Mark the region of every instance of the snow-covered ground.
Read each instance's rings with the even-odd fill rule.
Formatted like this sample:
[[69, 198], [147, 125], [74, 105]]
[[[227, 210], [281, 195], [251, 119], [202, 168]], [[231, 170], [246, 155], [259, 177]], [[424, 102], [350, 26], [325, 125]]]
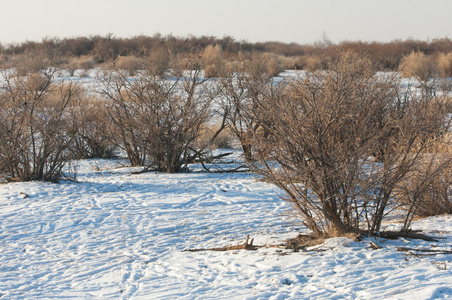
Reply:
[[[452, 255], [436, 255], [419, 257], [396, 251], [397, 247], [452, 249], [452, 216], [442, 216], [416, 221], [414, 226], [443, 239], [436, 243], [413, 240], [371, 240], [384, 248], [375, 251], [369, 248], [370, 239], [358, 243], [342, 238], [327, 240], [325, 244], [300, 252], [276, 248], [261, 248], [255, 251], [239, 250], [220, 252], [209, 251], [195, 252], [182, 252], [187, 249], [218, 247], [242, 243], [247, 235], [255, 239], [254, 244], [265, 245], [278, 244], [304, 230], [298, 219], [290, 215], [290, 206], [278, 198], [279, 191], [274, 187], [255, 180], [252, 175], [243, 173], [216, 174], [200, 173], [171, 174], [153, 173], [133, 175], [130, 168], [120, 167], [120, 160], [88, 160], [79, 162], [78, 182], [47, 183], [41, 182], [0, 184], [0, 299], [17, 299], [67, 298], [76, 299], [384, 299], [452, 299]], [[386, 227], [397, 227], [398, 223], [387, 223]]]

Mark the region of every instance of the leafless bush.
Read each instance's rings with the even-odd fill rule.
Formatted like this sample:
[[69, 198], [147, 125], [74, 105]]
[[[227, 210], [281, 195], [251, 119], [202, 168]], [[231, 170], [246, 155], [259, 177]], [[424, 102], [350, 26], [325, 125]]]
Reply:
[[301, 69], [308, 71], [314, 71], [319, 70], [322, 68], [322, 64], [323, 62], [321, 58], [315, 55], [303, 55], [305, 56], [300, 56], [298, 59], [297, 66]]
[[435, 57], [431, 55], [427, 55], [421, 52], [413, 52], [409, 55], [403, 57], [400, 66], [400, 70], [402, 74], [406, 77], [416, 77], [419, 81], [423, 82], [427, 82], [430, 78], [438, 77], [439, 74], [438, 63]]
[[244, 54], [242, 53], [239, 57], [239, 62], [241, 62], [243, 68], [247, 70], [251, 74], [264, 74], [269, 77], [278, 76], [284, 70], [284, 66], [281, 60], [275, 55], [271, 53], [256, 53]]
[[389, 206], [397, 200], [393, 197], [396, 186], [414, 171], [415, 162], [419, 159], [421, 153], [431, 146], [431, 142], [443, 132], [447, 115], [442, 99], [438, 99], [435, 93], [425, 91], [419, 95], [400, 88], [396, 77], [377, 77], [369, 60], [346, 52], [329, 63], [329, 72], [316, 72], [291, 82], [274, 87], [271, 96], [260, 101], [252, 110], [256, 123], [264, 129], [254, 132], [252, 143], [257, 161], [253, 166], [264, 179], [276, 185], [285, 191], [287, 199], [302, 217], [306, 226], [319, 236], [360, 231], [362, 222], [367, 224], [366, 231], [371, 234], [379, 231]]
[[446, 54], [442, 53], [438, 56], [438, 60], [439, 70], [442, 77], [451, 77], [452, 75], [452, 52], [450, 52]]
[[77, 133], [69, 150], [74, 158], [78, 159], [87, 158], [111, 158], [116, 157], [118, 147], [114, 141], [113, 137], [116, 133], [110, 120], [108, 111], [104, 101], [93, 96], [87, 96], [85, 92], [80, 89], [77, 94], [76, 101], [73, 102], [68, 112], [68, 126], [70, 126], [70, 130]]
[[141, 64], [140, 59], [134, 56], [118, 56], [115, 61], [115, 68], [128, 72], [129, 77], [130, 76], [134, 76], [139, 69]]
[[408, 229], [414, 216], [419, 216], [424, 217], [452, 213], [452, 140], [450, 132], [437, 138], [431, 146], [425, 150], [423, 154], [416, 162], [414, 170], [410, 176], [404, 179], [396, 189], [396, 194], [405, 208], [407, 213], [404, 228]]
[[441, 173], [434, 177], [436, 180], [427, 185], [425, 189], [421, 194], [422, 199], [420, 199], [419, 204], [416, 211], [416, 215], [423, 217], [439, 215], [446, 214], [452, 214], [452, 179], [451, 177], [452, 169], [450, 166], [444, 168]]
[[5, 170], [8, 176], [22, 181], [35, 180], [43, 180], [56, 181], [63, 176], [63, 169], [69, 158], [67, 150], [73, 140], [75, 133], [67, 130], [65, 112], [73, 97], [73, 93], [75, 88], [73, 84], [60, 84], [52, 83], [52, 79], [55, 72], [55, 68], [49, 68], [39, 74], [32, 74], [26, 78], [4, 70], [0, 92], [0, 161], [1, 169]]
[[209, 82], [200, 78], [201, 72], [201, 63], [195, 58], [187, 65], [175, 64], [164, 73], [174, 72], [174, 76], [167, 79], [163, 79], [155, 73], [155, 66], [144, 63], [141, 68], [143, 72], [131, 81], [120, 70], [105, 73], [100, 79], [102, 83], [101, 94], [105, 96], [110, 117], [118, 131], [117, 138], [128, 156], [131, 165], [146, 165], [150, 168], [171, 173], [180, 171], [183, 165], [190, 161], [193, 154], [192, 148], [209, 116], [211, 103], [213, 96]]
[[72, 76], [73, 76], [76, 70], [87, 70], [92, 69], [94, 68], [96, 64], [93, 57], [89, 56], [82, 56], [78, 57], [75, 57], [69, 58], [69, 60], [65, 67], [70, 71], [71, 75]]
[[[420, 89], [404, 88], [399, 88], [397, 96], [389, 113], [390, 118], [384, 127], [376, 126], [380, 129], [388, 129], [380, 139], [376, 141], [373, 154], [376, 160], [370, 165], [371, 170], [368, 181], [368, 194], [372, 195], [378, 212], [373, 215], [371, 228], [379, 229], [388, 206], [398, 206], [402, 200], [397, 195], [397, 189], [407, 181], [412, 183], [412, 190], [422, 191], [424, 185], [429, 182], [429, 178], [437, 174], [444, 164], [438, 164], [437, 160], [440, 154], [439, 147], [434, 147], [437, 143], [443, 141], [445, 135], [450, 129], [450, 116], [451, 108], [449, 104], [448, 93], [440, 92], [438, 84], [434, 83], [424, 83]], [[407, 215], [407, 221], [404, 229], [408, 229], [411, 214], [416, 211], [409, 211]]]
[[[427, 41], [408, 39], [403, 41], [399, 40], [383, 43], [378, 42], [346, 41], [336, 44], [332, 43], [326, 39], [310, 45], [289, 44], [278, 42], [264, 42], [252, 43], [235, 40], [231, 37], [224, 37], [220, 39], [210, 36], [192, 37], [175, 37], [171, 35], [165, 36], [158, 34], [151, 36], [137, 36], [129, 38], [118, 38], [110, 34], [104, 36], [95, 35], [88, 37], [80, 37], [59, 39], [47, 38], [40, 42], [28, 41], [7, 45], [0, 48], [1, 53], [9, 56], [11, 62], [20, 57], [42, 56], [48, 59], [52, 53], [59, 52], [62, 58], [69, 62], [73, 58], [88, 56], [93, 57], [96, 63], [105, 63], [117, 57], [134, 55], [140, 58], [147, 57], [162, 49], [169, 51], [176, 55], [186, 56], [194, 51], [200, 51], [210, 45], [220, 45], [224, 52], [224, 57], [229, 60], [233, 60], [238, 57], [241, 51], [248, 52], [271, 53], [277, 56], [313, 58], [322, 58], [322, 68], [326, 66], [323, 63], [339, 51], [351, 51], [355, 53], [368, 53], [370, 59], [376, 64], [380, 71], [397, 70], [403, 57], [415, 51], [430, 55], [437, 56], [441, 53], [450, 53], [452, 49], [452, 40], [448, 38], [435, 39]], [[301, 61], [294, 63], [298, 69], [304, 69], [305, 63]], [[314, 61], [309, 70], [315, 70], [317, 65]]]
[[159, 47], [160, 48], [153, 49], [148, 53], [144, 59], [145, 60], [144, 64], [145, 64], [147, 68], [147, 72], [148, 72], [160, 77], [165, 77], [165, 73], [169, 70], [170, 66], [174, 59], [171, 54], [169, 50], [165, 48]]
[[409, 229], [411, 222], [415, 216], [419, 216], [424, 217], [452, 213], [452, 157], [449, 155], [437, 155], [433, 158], [429, 155], [424, 155], [418, 162], [417, 168], [412, 172], [410, 176], [407, 176], [395, 190], [395, 196], [399, 199], [406, 210], [407, 214], [404, 225], [404, 229]]
[[210, 150], [219, 149], [233, 149], [234, 147], [235, 138], [228, 128], [222, 128], [222, 124], [214, 123], [216, 124], [207, 124], [204, 126], [200, 136], [196, 143], [199, 149], [206, 149]]
[[272, 79], [273, 71], [268, 68], [268, 62], [265, 56], [253, 54], [242, 54], [239, 61], [233, 64], [229, 64], [222, 74], [220, 81], [222, 88], [221, 106], [226, 117], [227, 127], [240, 143], [243, 151], [245, 160], [249, 162], [253, 160], [251, 145], [251, 139], [255, 131], [259, 130], [260, 126], [256, 121], [253, 115], [253, 108], [257, 106], [259, 102], [271, 93]]
[[17, 55], [9, 56], [7, 62], [2, 67], [7, 68], [14, 69], [17, 75], [26, 76], [31, 73], [38, 73], [42, 70], [46, 69], [50, 66], [51, 62], [44, 54], [40, 53], [32, 53], [34, 54], [28, 53], [30, 54]]
[[276, 55], [272, 54], [264, 54], [266, 67], [268, 73], [273, 76], [277, 76], [282, 72], [284, 71], [285, 67], [285, 66], [282, 59]]
[[207, 78], [218, 77], [222, 69], [223, 61], [221, 45], [209, 45], [202, 51], [201, 55], [204, 68], [205, 77]]

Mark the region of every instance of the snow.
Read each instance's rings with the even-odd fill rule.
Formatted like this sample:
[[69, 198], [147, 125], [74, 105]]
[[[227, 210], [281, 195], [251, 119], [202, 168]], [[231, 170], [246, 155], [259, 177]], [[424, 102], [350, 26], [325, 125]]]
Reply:
[[[219, 252], [213, 251], [183, 252], [188, 249], [219, 247], [243, 243], [247, 235], [255, 239], [254, 245], [275, 245], [305, 230], [298, 219], [290, 214], [290, 206], [279, 198], [280, 192], [275, 187], [258, 181], [252, 175], [244, 173], [199, 173], [169, 174], [155, 173], [131, 174], [132, 168], [122, 167], [122, 160], [86, 160], [78, 162], [78, 182], [45, 183], [41, 182], [0, 184], [0, 299], [68, 298], [81, 299], [442, 299], [452, 299], [451, 255], [443, 254], [419, 257], [396, 251], [396, 247], [429, 248], [433, 245], [450, 251], [452, 239], [452, 216], [440, 216], [415, 221], [414, 226], [442, 239], [437, 243], [406, 239], [396, 240], [371, 239], [383, 248], [375, 251], [369, 248], [370, 238], [357, 242], [344, 238], [334, 238], [300, 252], [277, 248], [260, 248], [255, 251], [240, 250]], [[401, 224], [391, 222], [386, 225], [388, 229], [394, 229]]]

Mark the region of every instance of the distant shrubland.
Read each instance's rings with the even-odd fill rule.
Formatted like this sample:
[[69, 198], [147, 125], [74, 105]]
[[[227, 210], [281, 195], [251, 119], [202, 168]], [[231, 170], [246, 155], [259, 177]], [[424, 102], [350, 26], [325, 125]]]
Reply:
[[327, 67], [329, 61], [339, 52], [349, 51], [361, 54], [366, 54], [379, 71], [396, 71], [402, 69], [404, 74], [412, 75], [412, 67], [403, 68], [407, 64], [419, 64], [422, 55], [433, 61], [439, 76], [452, 76], [452, 40], [448, 38], [434, 39], [430, 41], [423, 41], [410, 39], [387, 42], [377, 42], [345, 41], [335, 44], [326, 39], [317, 43], [300, 45], [295, 43], [269, 42], [252, 43], [245, 41], [239, 41], [229, 36], [218, 38], [212, 36], [186, 37], [165, 36], [158, 34], [151, 36], [137, 36], [129, 38], [118, 38], [110, 34], [105, 36], [74, 37], [61, 39], [57, 38], [45, 38], [41, 42], [29, 41], [11, 44], [0, 44], [0, 53], [5, 64], [12, 67], [25, 61], [29, 69], [37, 68], [36, 64], [44, 64], [57, 58], [59, 65], [70, 70], [79, 69], [87, 69], [107, 63], [115, 59], [120, 59], [121, 65], [127, 65], [129, 71], [138, 65], [135, 59], [150, 57], [161, 59], [168, 53], [176, 57], [185, 57], [193, 53], [202, 53], [209, 56], [210, 63], [207, 73], [211, 72], [215, 51], [222, 50], [222, 58], [227, 61], [236, 61], [241, 53], [270, 53], [278, 68], [305, 70], [313, 71]]

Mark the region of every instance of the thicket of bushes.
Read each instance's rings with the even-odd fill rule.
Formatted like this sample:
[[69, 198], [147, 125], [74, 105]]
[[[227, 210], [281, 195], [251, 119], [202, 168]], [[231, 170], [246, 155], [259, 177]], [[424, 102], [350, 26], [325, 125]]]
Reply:
[[318, 236], [329, 236], [364, 230], [370, 234], [378, 232], [389, 207], [400, 207], [406, 210], [404, 229], [408, 230], [413, 216], [451, 212], [451, 131], [452, 101], [448, 90], [430, 77], [439, 74], [431, 71], [432, 56], [415, 52], [404, 60], [405, 67], [422, 81], [420, 86], [406, 87], [401, 84], [398, 74], [378, 74], [379, 64], [369, 55], [359, 55], [352, 51], [336, 52], [321, 62], [324, 70], [307, 73], [291, 79], [273, 79], [283, 67], [273, 53], [239, 52], [233, 61], [227, 59], [229, 53], [219, 46], [212, 45], [186, 55], [161, 49], [146, 57], [118, 56], [99, 71], [95, 89], [89, 93], [73, 83], [54, 80], [60, 60], [55, 63], [32, 59], [10, 70], [8, 61], [3, 61], [0, 91], [0, 172], [12, 180], [45, 180], [56, 181], [64, 177], [65, 164], [76, 158], [112, 157], [122, 150], [133, 166], [144, 166], [148, 169], [173, 173], [184, 171], [187, 164], [202, 158], [218, 137], [225, 138], [226, 131], [240, 143], [247, 164], [265, 180], [280, 187], [306, 225]]
[[217, 47], [222, 49], [224, 59], [228, 61], [236, 61], [241, 53], [251, 52], [272, 54], [279, 65], [286, 69], [302, 69], [311, 71], [324, 68], [328, 65], [328, 61], [339, 52], [365, 53], [373, 62], [377, 70], [384, 71], [396, 71], [407, 62], [404, 57], [410, 56], [414, 51], [433, 58], [438, 61], [441, 76], [451, 76], [450, 56], [452, 52], [452, 40], [448, 38], [436, 39], [431, 41], [407, 40], [398, 40], [384, 43], [376, 42], [346, 41], [336, 44], [324, 38], [322, 41], [307, 45], [289, 44], [278, 42], [267, 42], [253, 43], [235, 40], [231, 37], [216, 38], [211, 36], [185, 37], [164, 36], [157, 34], [153, 36], [138, 36], [130, 38], [117, 38], [112, 35], [67, 38], [63, 39], [53, 38], [47, 38], [39, 42], [28, 41], [16, 44], [0, 45], [0, 53], [8, 66], [13, 67], [22, 62], [28, 62], [20, 65], [33, 68], [32, 59], [41, 63], [55, 62], [54, 58], [58, 57], [59, 65], [70, 70], [81, 69], [87, 69], [107, 63], [121, 56], [120, 64], [128, 65], [129, 70], [135, 69], [137, 58], [152, 57], [162, 59], [168, 52], [177, 57], [186, 56], [193, 53], [198, 53], [209, 47]]

